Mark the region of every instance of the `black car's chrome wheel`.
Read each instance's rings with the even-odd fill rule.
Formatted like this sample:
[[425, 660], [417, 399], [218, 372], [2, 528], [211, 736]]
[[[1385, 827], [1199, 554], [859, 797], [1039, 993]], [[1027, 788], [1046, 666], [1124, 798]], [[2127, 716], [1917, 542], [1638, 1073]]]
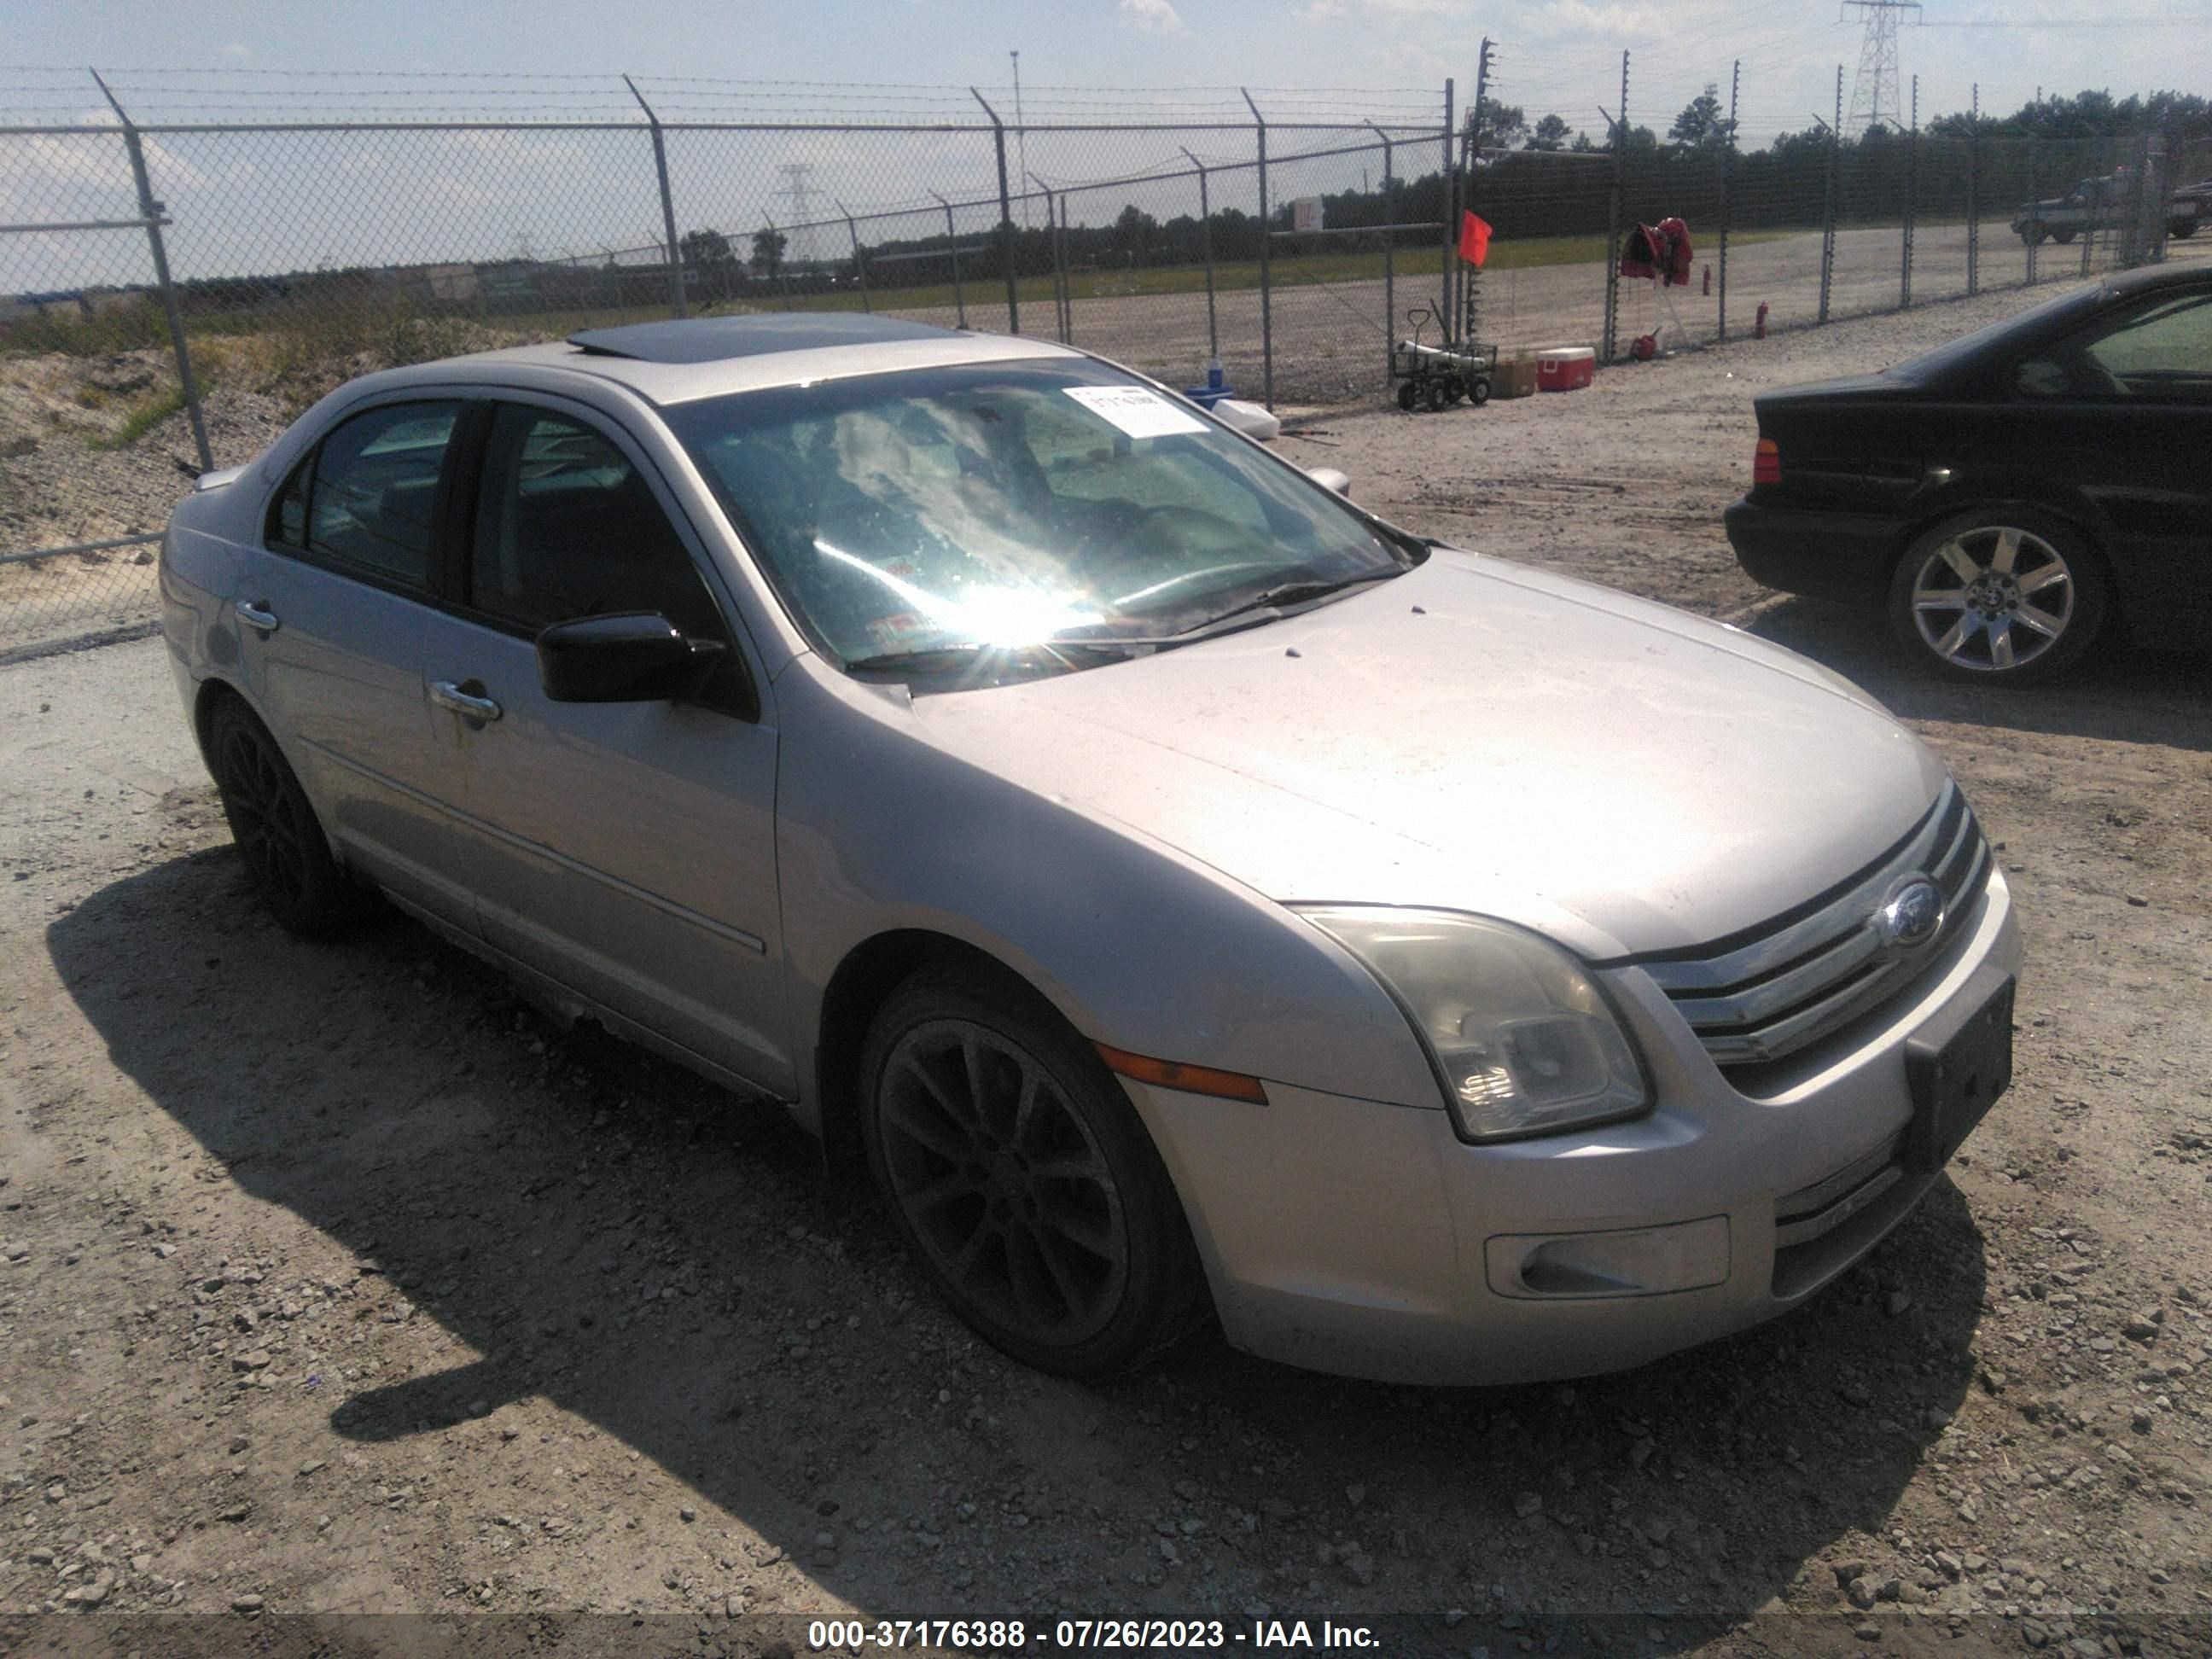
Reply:
[[954, 1309], [990, 1341], [1031, 1364], [1074, 1376], [1104, 1376], [1139, 1362], [1184, 1333], [1204, 1307], [1202, 1277], [1174, 1188], [1139, 1121], [1098, 1056], [1018, 981], [991, 974], [927, 969], [894, 994], [875, 1020], [861, 1058], [861, 1128], [878, 1186], [918, 1262]]
[[207, 731], [207, 756], [235, 842], [254, 886], [279, 924], [302, 936], [328, 937], [359, 918], [364, 896], [337, 866], [304, 791], [270, 733], [242, 702], [230, 697], [214, 710]]
[[2023, 683], [2058, 672], [2091, 644], [2105, 617], [2104, 588], [2095, 556], [2069, 527], [2028, 510], [1992, 511], [1952, 520], [1920, 538], [1900, 562], [1891, 592], [1892, 621], [1901, 643], [1923, 663], [1954, 678]]

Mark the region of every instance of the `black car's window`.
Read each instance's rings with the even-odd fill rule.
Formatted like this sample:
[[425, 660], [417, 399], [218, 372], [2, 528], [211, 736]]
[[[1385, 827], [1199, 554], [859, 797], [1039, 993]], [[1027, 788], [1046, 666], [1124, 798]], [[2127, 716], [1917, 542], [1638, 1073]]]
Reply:
[[460, 405], [452, 401], [389, 405], [366, 411], [337, 425], [294, 471], [272, 501], [266, 532], [269, 542], [351, 571], [412, 588], [428, 587], [439, 480]]
[[487, 444], [471, 560], [471, 602], [481, 612], [533, 629], [582, 616], [629, 611], [659, 611], [692, 638], [720, 641], [727, 639], [717, 610], [689, 552], [635, 468], [608, 437], [574, 420], [537, 409], [507, 404], [497, 409]]
[[2019, 364], [2015, 381], [2017, 391], [2027, 398], [2080, 398], [2212, 403], [2212, 290], [2198, 289], [2159, 295], [2052, 343]]

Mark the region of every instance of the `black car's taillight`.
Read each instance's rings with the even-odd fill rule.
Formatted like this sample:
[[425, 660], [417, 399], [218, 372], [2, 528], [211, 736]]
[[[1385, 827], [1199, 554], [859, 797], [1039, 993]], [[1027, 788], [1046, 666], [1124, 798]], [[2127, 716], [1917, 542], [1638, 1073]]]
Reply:
[[1753, 485], [1778, 484], [1782, 482], [1778, 446], [1775, 441], [1769, 439], [1759, 439], [1755, 447], [1753, 480]]

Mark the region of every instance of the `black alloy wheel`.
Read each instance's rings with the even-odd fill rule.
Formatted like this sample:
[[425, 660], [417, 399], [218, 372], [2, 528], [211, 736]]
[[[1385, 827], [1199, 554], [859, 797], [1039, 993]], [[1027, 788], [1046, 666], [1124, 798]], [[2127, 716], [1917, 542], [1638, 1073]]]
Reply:
[[863, 1057], [863, 1133], [878, 1185], [917, 1261], [957, 1312], [994, 1344], [1039, 1368], [1091, 1377], [1129, 1368], [1182, 1334], [1203, 1304], [1202, 1279], [1179, 1204], [1163, 1165], [1126, 1097], [1092, 1051], [1019, 987], [927, 971], [895, 994], [873, 1025]]

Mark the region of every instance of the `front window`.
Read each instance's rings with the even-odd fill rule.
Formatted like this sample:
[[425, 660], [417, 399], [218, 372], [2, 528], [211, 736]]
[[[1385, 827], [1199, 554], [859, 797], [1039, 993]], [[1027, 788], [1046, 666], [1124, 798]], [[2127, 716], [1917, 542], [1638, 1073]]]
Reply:
[[1097, 659], [1051, 647], [1160, 641], [1271, 600], [1292, 603], [1405, 568], [1410, 554], [1332, 495], [1179, 404], [1099, 364], [1059, 361], [967, 365], [738, 394], [673, 409], [667, 418], [714, 485], [793, 615], [821, 645], [849, 666], [1038, 647], [1059, 666]]

